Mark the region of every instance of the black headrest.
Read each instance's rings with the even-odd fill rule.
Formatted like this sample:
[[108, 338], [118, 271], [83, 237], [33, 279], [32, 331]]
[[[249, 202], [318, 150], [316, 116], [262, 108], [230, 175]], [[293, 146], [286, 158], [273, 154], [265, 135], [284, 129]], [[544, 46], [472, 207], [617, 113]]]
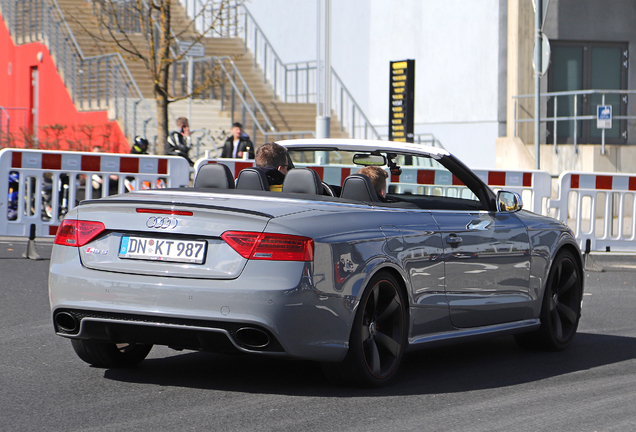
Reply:
[[288, 172], [283, 183], [282, 192], [302, 193], [322, 195], [323, 191], [322, 183], [317, 172], [308, 168], [299, 168], [297, 169], [293, 169]]
[[340, 196], [341, 198], [369, 202], [379, 202], [374, 186], [369, 177], [359, 174], [353, 174], [346, 178], [343, 184]]
[[194, 187], [211, 188], [234, 189], [235, 187], [233, 175], [231, 171], [226, 165], [219, 163], [212, 163], [201, 166], [198, 171], [194, 183]]
[[265, 170], [255, 167], [251, 168], [246, 168], [241, 171], [238, 176], [236, 184], [236, 189], [258, 190], [262, 190], [269, 191], [270, 189], [269, 184]]

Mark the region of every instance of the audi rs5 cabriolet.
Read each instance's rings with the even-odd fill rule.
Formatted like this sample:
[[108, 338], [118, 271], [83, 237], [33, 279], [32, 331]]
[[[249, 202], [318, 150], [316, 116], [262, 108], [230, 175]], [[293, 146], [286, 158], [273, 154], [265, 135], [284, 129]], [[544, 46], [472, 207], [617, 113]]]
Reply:
[[[57, 233], [51, 259], [49, 284], [52, 319], [56, 334], [69, 339], [79, 358], [97, 367], [129, 367], [141, 363], [155, 344], [179, 349], [242, 353], [318, 361], [332, 380], [349, 385], [380, 386], [392, 381], [407, 350], [510, 334], [523, 347], [563, 350], [573, 341], [580, 318], [584, 281], [582, 255], [570, 229], [554, 219], [523, 210], [520, 194], [502, 190], [495, 192], [461, 162], [442, 148], [384, 141], [318, 139], [281, 141], [294, 168], [288, 171], [280, 193], [269, 190], [264, 172], [244, 161], [217, 159], [200, 164], [192, 188], [143, 190], [80, 203], [67, 214]], [[379, 197], [369, 178], [356, 172], [364, 166], [379, 166], [389, 174], [386, 198]]]

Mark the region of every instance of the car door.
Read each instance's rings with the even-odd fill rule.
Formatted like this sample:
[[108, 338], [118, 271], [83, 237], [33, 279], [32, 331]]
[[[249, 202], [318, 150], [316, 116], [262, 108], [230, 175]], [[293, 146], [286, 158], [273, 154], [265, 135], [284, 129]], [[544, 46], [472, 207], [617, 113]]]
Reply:
[[432, 213], [440, 228], [444, 253], [445, 283], [451, 321], [455, 327], [466, 328], [499, 324], [523, 319], [530, 301], [529, 290], [530, 264], [529, 243], [526, 228], [514, 213], [487, 211], [454, 211], [439, 210]]

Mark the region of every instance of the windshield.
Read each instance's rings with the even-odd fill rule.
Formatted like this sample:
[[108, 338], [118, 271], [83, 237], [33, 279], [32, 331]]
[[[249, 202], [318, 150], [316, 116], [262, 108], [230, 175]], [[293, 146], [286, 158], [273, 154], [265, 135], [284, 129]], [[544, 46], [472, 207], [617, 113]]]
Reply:
[[324, 182], [335, 188], [339, 187], [347, 176], [355, 173], [366, 165], [379, 166], [387, 171], [388, 175], [387, 183], [389, 196], [397, 200], [407, 199], [411, 202], [419, 197], [440, 197], [457, 198], [471, 201], [474, 206], [479, 200], [475, 194], [448, 169], [438, 161], [429, 156], [378, 152], [330, 150], [313, 151], [288, 149], [292, 161], [297, 168], [309, 167], [318, 170]]

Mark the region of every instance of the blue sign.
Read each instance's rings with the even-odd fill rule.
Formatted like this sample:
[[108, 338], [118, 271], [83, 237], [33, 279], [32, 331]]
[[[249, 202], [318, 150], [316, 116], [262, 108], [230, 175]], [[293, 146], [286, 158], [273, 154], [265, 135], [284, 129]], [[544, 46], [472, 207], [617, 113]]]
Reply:
[[597, 105], [597, 128], [602, 129], [608, 129], [612, 128], [612, 105]]

